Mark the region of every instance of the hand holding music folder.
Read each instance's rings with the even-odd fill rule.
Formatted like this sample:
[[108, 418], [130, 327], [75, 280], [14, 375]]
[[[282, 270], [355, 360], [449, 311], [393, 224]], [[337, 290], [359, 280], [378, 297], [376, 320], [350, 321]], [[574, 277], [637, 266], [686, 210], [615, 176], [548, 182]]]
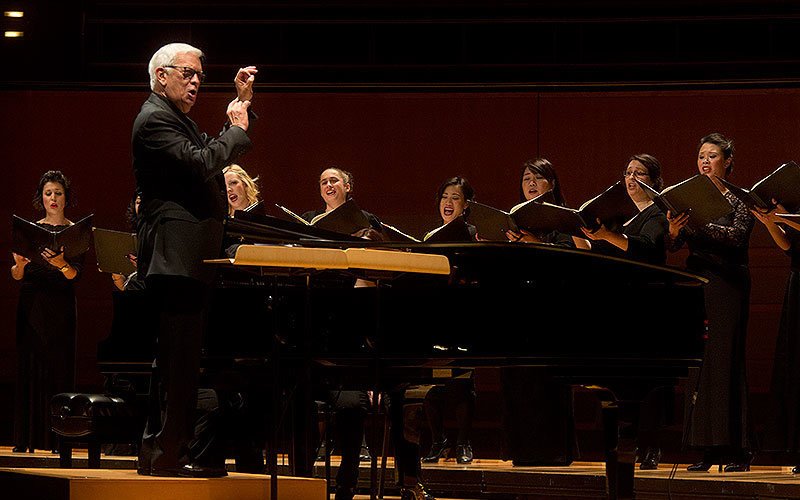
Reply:
[[519, 232], [521, 227], [517, 220], [527, 220], [531, 217], [528, 212], [537, 210], [531, 203], [556, 203], [551, 190], [537, 197], [514, 206], [508, 212], [474, 201], [469, 201], [469, 211], [468, 222], [476, 226], [478, 236], [483, 239], [498, 241], [508, 241], [507, 231]]
[[97, 260], [98, 270], [102, 272], [115, 273], [127, 276], [136, 270], [136, 266], [131, 262], [129, 255], [137, 255], [137, 237], [135, 233], [130, 233], [97, 228], [93, 228], [94, 245]]
[[595, 230], [602, 224], [611, 230], [615, 230], [638, 213], [638, 209], [631, 199], [622, 181], [618, 181], [600, 194], [587, 201], [578, 210], [547, 203], [532, 203], [530, 208], [517, 215], [516, 221], [520, 227], [533, 232], [541, 231], [548, 232], [554, 230], [567, 234], [584, 238], [581, 228]]
[[773, 198], [791, 212], [796, 212], [800, 207], [800, 166], [794, 160], [782, 165], [777, 169], [756, 183], [749, 190], [735, 185], [724, 179], [719, 179], [722, 183], [735, 196], [751, 208], [767, 212], [777, 205], [772, 202]]
[[50, 266], [41, 256], [41, 252], [46, 248], [58, 252], [63, 246], [64, 250], [64, 258], [68, 260], [78, 257], [88, 250], [91, 239], [91, 232], [92, 214], [63, 229], [55, 231], [43, 227], [14, 215], [12, 217], [12, 251], [29, 259], [33, 262], [45, 266]]
[[643, 190], [665, 215], [670, 211], [673, 217], [685, 213], [689, 214], [688, 226], [697, 229], [733, 212], [733, 208], [711, 179], [704, 175], [698, 174], [677, 184], [667, 187], [660, 193], [641, 181], [636, 180]]

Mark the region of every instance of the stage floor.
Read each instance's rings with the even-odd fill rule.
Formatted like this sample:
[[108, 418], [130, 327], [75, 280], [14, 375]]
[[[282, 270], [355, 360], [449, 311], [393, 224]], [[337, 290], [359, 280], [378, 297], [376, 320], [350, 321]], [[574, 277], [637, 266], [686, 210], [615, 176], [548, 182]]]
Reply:
[[[251, 498], [266, 499], [269, 485], [267, 476], [231, 473], [228, 478], [211, 480], [205, 479], [155, 478], [136, 475], [135, 457], [117, 456], [101, 456], [101, 469], [58, 469], [58, 456], [44, 450], [33, 453], [12, 453], [10, 447], [0, 447], [0, 491], [7, 492], [7, 487], [22, 485], [20, 477], [39, 485], [66, 483], [86, 492], [102, 492], [101, 496], [1, 496], [10, 500], [22, 498], [54, 498], [74, 500], [101, 498], [115, 500], [158, 498], [199, 500], [229, 498], [244, 499]], [[605, 477], [603, 463], [577, 462], [568, 467], [513, 467], [510, 462], [479, 459], [468, 465], [458, 465], [452, 458], [435, 465], [423, 465], [423, 479], [428, 489], [438, 498], [461, 499], [601, 499], [605, 498]], [[637, 500], [759, 499], [763, 500], [800, 499], [800, 476], [792, 475], [790, 467], [756, 466], [749, 473], [719, 473], [716, 469], [703, 473], [690, 473], [685, 470], [686, 464], [679, 465], [674, 476], [670, 479], [672, 464], [663, 464], [655, 471], [636, 471], [635, 492]], [[293, 478], [281, 476], [279, 484], [279, 499], [326, 499], [324, 481], [320, 479]], [[362, 462], [359, 477], [360, 498], [368, 498], [370, 469], [368, 462]], [[393, 461], [389, 458], [386, 479], [387, 499], [398, 498], [394, 483]], [[78, 449], [72, 456], [76, 467], [86, 467], [87, 453]], [[324, 478], [323, 462], [317, 462], [314, 473], [316, 478]], [[136, 494], [113, 493], [122, 486], [126, 486]], [[331, 474], [335, 477], [338, 460], [333, 456]], [[222, 487], [234, 487], [235, 496], [228, 496]], [[228, 470], [235, 470], [232, 461]], [[281, 473], [287, 472], [284, 464]]]

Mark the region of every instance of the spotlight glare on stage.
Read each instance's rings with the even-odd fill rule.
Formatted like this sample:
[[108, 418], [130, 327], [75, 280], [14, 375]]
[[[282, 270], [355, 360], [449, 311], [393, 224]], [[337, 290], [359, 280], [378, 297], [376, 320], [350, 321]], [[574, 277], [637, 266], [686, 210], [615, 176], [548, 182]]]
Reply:
[[22, 11], [4, 11], [4, 17], [20, 18], [24, 17], [24, 12]]
[[3, 35], [7, 38], [19, 38], [24, 36], [24, 32], [20, 31], [5, 31]]

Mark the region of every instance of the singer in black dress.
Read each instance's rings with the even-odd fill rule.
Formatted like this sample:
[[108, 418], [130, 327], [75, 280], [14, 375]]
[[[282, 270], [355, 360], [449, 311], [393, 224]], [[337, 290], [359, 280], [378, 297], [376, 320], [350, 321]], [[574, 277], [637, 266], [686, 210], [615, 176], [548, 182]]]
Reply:
[[592, 242], [592, 249], [602, 253], [659, 265], [665, 264], [666, 258], [665, 236], [668, 230], [668, 222], [666, 217], [643, 190], [635, 180], [642, 182], [659, 191], [663, 188], [660, 164], [656, 158], [648, 154], [639, 154], [631, 157], [628, 161], [624, 175], [627, 192], [640, 211], [637, 215], [624, 224], [620, 232], [611, 231], [602, 224], [594, 233], [584, 228], [583, 232]]
[[795, 464], [793, 473], [800, 474], [800, 224], [775, 214], [787, 212], [781, 205], [765, 214], [753, 212], [757, 219], [764, 224], [777, 245], [788, 254], [791, 260], [791, 269], [787, 282], [776, 345], [770, 390], [770, 410], [766, 428], [764, 450], [784, 455]]
[[[637, 180], [660, 192], [663, 187], [660, 162], [650, 154], [638, 154], [629, 158], [624, 174], [625, 185], [629, 196], [639, 209], [639, 213], [623, 225], [620, 232], [612, 231], [603, 226], [593, 232], [583, 228], [584, 233], [591, 242], [593, 250], [609, 255], [660, 265], [664, 265], [666, 261], [666, 235], [669, 225], [666, 217], [637, 182]], [[642, 404], [638, 429], [637, 444], [641, 470], [656, 469], [661, 457], [661, 437], [663, 429], [670, 422], [673, 412], [674, 388], [661, 387], [651, 392]]]
[[[545, 374], [542, 370], [530, 367], [509, 367], [500, 369], [501, 387], [503, 398], [503, 426], [506, 455], [516, 466], [543, 465], [569, 465], [578, 454], [578, 449], [574, 425], [573, 394], [571, 386]], [[551, 191], [556, 204], [564, 206], [565, 202], [555, 168], [546, 158], [537, 158], [524, 162], [521, 173], [520, 196], [522, 202], [536, 198]], [[523, 229], [520, 233], [507, 232], [508, 240], [532, 243], [542, 243], [573, 248], [578, 244], [583, 248], [589, 248], [586, 240], [555, 231], [536, 235]]]
[[[443, 384], [432, 387], [427, 393], [424, 399], [424, 408], [432, 437], [432, 443], [428, 455], [421, 460], [426, 463], [436, 463], [442, 457], [446, 457], [453, 444], [447, 437], [444, 428], [444, 411], [447, 406], [454, 408], [458, 427], [455, 448], [455, 457], [458, 464], [470, 464], [474, 458], [470, 440], [470, 435], [475, 408], [476, 396], [473, 371], [469, 370], [445, 380]], [[438, 209], [443, 225], [468, 215], [469, 203], [474, 197], [474, 190], [466, 179], [457, 176], [449, 179], [440, 186], [437, 193]], [[476, 232], [476, 227], [468, 223], [469, 235], [474, 239]]]
[[[75, 363], [75, 339], [76, 303], [74, 286], [81, 273], [84, 257], [66, 260], [61, 249], [45, 249], [41, 255], [49, 265], [40, 265], [18, 254], [13, 254], [15, 262], [11, 269], [12, 278], [22, 281], [17, 311], [16, 332], [18, 361], [15, 399], [14, 452], [22, 452], [37, 449], [55, 449], [56, 444], [50, 430], [49, 407], [50, 399], [57, 393], [74, 391]], [[73, 224], [65, 216], [65, 208], [73, 201], [70, 183], [60, 171], [48, 171], [41, 178], [33, 201], [34, 207], [45, 211], [45, 217], [37, 222], [39, 226], [52, 230], [63, 229]]]
[[751, 284], [748, 262], [749, 239], [754, 223], [754, 216], [743, 203], [716, 181], [716, 177], [726, 178], [732, 170], [734, 150], [732, 141], [718, 132], [702, 138], [698, 147], [697, 164], [699, 173], [710, 177], [733, 207], [732, 213], [714, 222], [694, 230], [687, 227], [690, 215], [668, 213], [669, 227], [667, 238], [667, 250], [676, 251], [688, 243], [690, 253], [686, 263], [687, 269], [709, 279], [704, 292], [708, 329], [703, 362], [697, 386], [688, 410], [685, 441], [692, 447], [704, 450], [703, 460], [688, 467], [688, 471], [706, 471], [714, 464], [727, 464], [724, 469], [728, 472], [749, 470], [751, 451], [755, 446], [753, 423], [750, 418], [746, 372], [745, 346]]

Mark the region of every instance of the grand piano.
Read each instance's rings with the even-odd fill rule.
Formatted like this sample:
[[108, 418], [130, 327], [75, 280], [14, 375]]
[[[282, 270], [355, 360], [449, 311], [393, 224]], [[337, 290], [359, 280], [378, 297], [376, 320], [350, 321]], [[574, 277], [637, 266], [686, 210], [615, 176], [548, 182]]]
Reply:
[[[379, 387], [382, 379], [423, 380], [452, 368], [535, 366], [545, 374], [594, 389], [603, 401], [608, 498], [632, 498], [636, 428], [641, 400], [654, 388], [675, 385], [701, 362], [704, 334], [703, 278], [675, 269], [548, 245], [482, 242], [433, 244], [358, 240], [258, 214], [239, 213], [227, 222], [227, 237], [242, 243], [233, 257], [217, 261], [223, 264], [204, 351], [207, 364], [233, 364], [247, 360], [267, 360], [277, 378], [280, 364], [301, 362], [319, 369], [352, 374], [368, 388]], [[132, 325], [125, 311], [115, 311], [114, 326], [98, 355], [102, 373], [136, 372], [136, 366], [149, 365], [149, 356], [137, 360], [133, 350], [122, 347], [133, 333], [124, 331]], [[421, 254], [447, 258], [445, 272], [408, 267], [407, 259]], [[377, 263], [340, 264], [336, 252], [364, 255], [377, 257]], [[252, 322], [230, 331], [230, 304], [239, 304], [236, 310], [254, 312], [237, 317]], [[372, 281], [377, 286], [353, 288], [355, 277]], [[302, 464], [294, 469], [299, 475], [309, 472]], [[295, 256], [320, 252], [309, 260]], [[300, 462], [309, 458], [299, 451]], [[280, 258], [269, 248], [279, 248]]]

